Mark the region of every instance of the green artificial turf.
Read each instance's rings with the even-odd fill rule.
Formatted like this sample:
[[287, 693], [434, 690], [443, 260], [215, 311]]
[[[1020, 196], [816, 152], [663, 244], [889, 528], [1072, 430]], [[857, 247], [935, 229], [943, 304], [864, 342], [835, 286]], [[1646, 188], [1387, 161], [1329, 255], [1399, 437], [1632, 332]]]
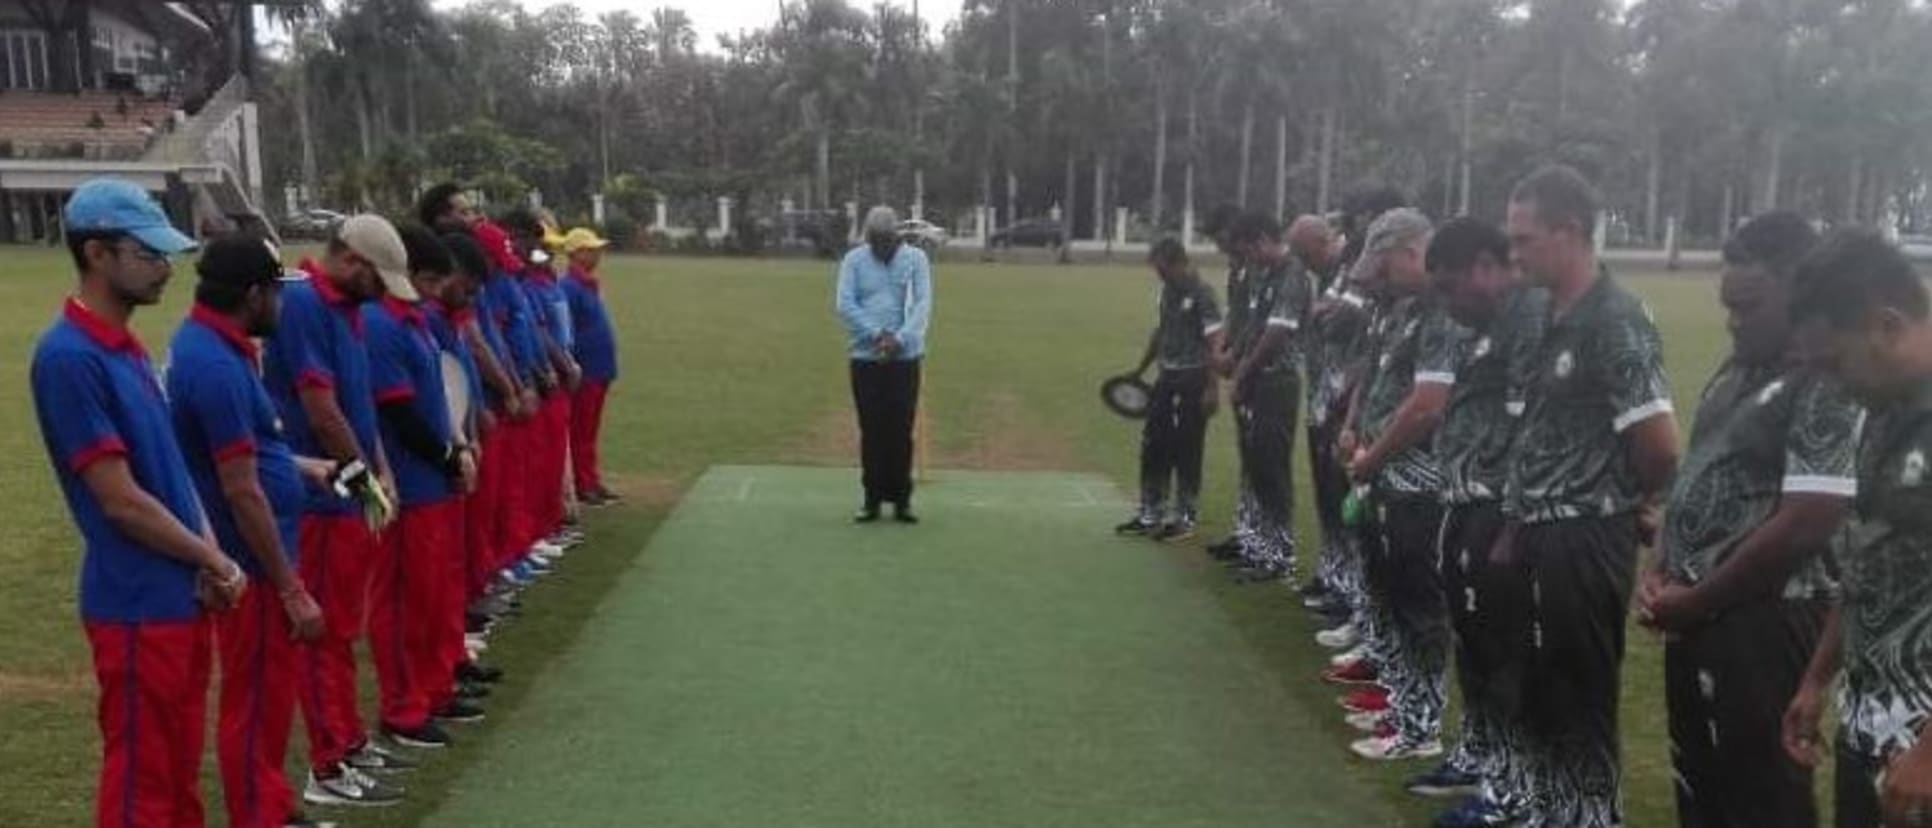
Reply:
[[[587, 516], [592, 540], [526, 598], [531, 611], [495, 638], [489, 657], [512, 672], [490, 703], [490, 721], [457, 731], [460, 742], [409, 779], [410, 802], [390, 811], [331, 814], [361, 826], [412, 825], [496, 786], [516, 786], [518, 774], [479, 771], [511, 767], [528, 717], [551, 717], [548, 698], [566, 673], [609, 645], [598, 614], [691, 605], [663, 580], [684, 565], [676, 546], [653, 534], [707, 468], [724, 465], [851, 465], [855, 456], [840, 333], [831, 311], [831, 262], [613, 257], [602, 275], [619, 334], [623, 372], [608, 403], [605, 462], [626, 503]], [[998, 623], [1031, 631], [1021, 650], [994, 652], [1000, 665], [1042, 665], [1041, 671], [971, 677], [975, 686], [1017, 689], [1129, 685], [1083, 709], [1116, 713], [1109, 698], [1179, 706], [1183, 683], [1218, 676], [1194, 691], [1196, 734], [1162, 724], [1166, 755], [1086, 757], [1087, 767], [1142, 762], [1167, 768], [1192, 751], [1226, 781], [1187, 790], [1144, 775], [1137, 792], [1169, 813], [1234, 814], [1246, 805], [1217, 800], [1258, 773], [1235, 764], [1241, 756], [1286, 756], [1257, 801], [1280, 805], [1279, 791], [1309, 790], [1306, 807], [1335, 808], [1347, 818], [1325, 823], [1278, 812], [1279, 824], [1422, 825], [1440, 803], [1417, 801], [1399, 789], [1411, 766], [1369, 767], [1351, 758], [1332, 689], [1313, 679], [1327, 657], [1310, 640], [1310, 621], [1283, 589], [1232, 587], [1196, 547], [1113, 547], [1108, 531], [1125, 513], [1084, 508], [1056, 519], [1056, 534], [1083, 520], [1088, 534], [1067, 546], [1034, 543], [1029, 517], [1002, 509], [945, 506], [943, 482], [923, 506], [934, 536], [1009, 539], [958, 559], [1027, 561], [1006, 571], [1058, 580]], [[1100, 379], [1133, 366], [1152, 320], [1154, 282], [1142, 266], [941, 263], [925, 399], [932, 469], [1083, 471], [1130, 488], [1135, 472], [1136, 425], [1107, 415], [1096, 398]], [[26, 391], [27, 356], [73, 279], [64, 249], [0, 247], [0, 439], [0, 679], [0, 826], [74, 825], [89, 821], [98, 750], [92, 677], [74, 606], [75, 537], [48, 470]], [[955, 755], [998, 764], [964, 770], [961, 780], [1030, 780], [1025, 798], [975, 799], [934, 775], [930, 811], [872, 820], [837, 791], [865, 793], [867, 773], [827, 762], [796, 770], [855, 824], [891, 825], [997, 807], [1078, 824], [1076, 804], [1121, 814], [1119, 803], [1067, 787], [1035, 759], [1076, 754], [1033, 752], [1008, 724], [1037, 709], [1081, 708], [1061, 698], [989, 694], [945, 709], [904, 732], [951, 732], [1002, 738], [954, 745]], [[1655, 309], [1685, 433], [1702, 384], [1728, 345], [1713, 281], [1701, 275], [1639, 275], [1626, 279]], [[1663, 825], [1673, 821], [1659, 649], [1646, 633], [1632, 632], [1623, 718], [1630, 825]], [[1044, 649], [1122, 637], [1077, 626], [1032, 623], [1103, 610], [1108, 617], [1192, 624], [1160, 635], [1217, 637], [1216, 669], [1149, 678], [1153, 641], [1094, 656], [1105, 661], [1043, 661]], [[773, 777], [698, 784], [693, 774], [665, 792], [664, 813], [730, 815], [777, 802]], [[1204, 537], [1226, 529], [1234, 471], [1230, 422], [1222, 415], [1210, 426]], [[163, 306], [141, 310], [136, 325], [158, 357], [189, 303], [193, 268], [182, 262]], [[732, 599], [804, 613], [820, 597], [782, 579], [747, 571]], [[543, 815], [506, 824], [631, 821], [592, 802], [551, 795]], [[561, 761], [589, 767], [663, 762], [645, 738], [629, 739], [617, 755], [581, 750]], [[824, 663], [884, 671], [903, 656], [928, 657], [915, 641], [891, 649], [837, 652]], [[814, 519], [837, 522], [856, 504], [856, 486], [823, 485]], [[736, 516], [731, 529], [789, 539], [812, 525]], [[1138, 736], [1089, 719], [1084, 745], [1111, 753]], [[1096, 608], [1089, 600], [1138, 588], [1172, 606]], [[605, 681], [672, 682], [642, 656]], [[629, 737], [633, 723], [572, 710], [601, 734]], [[221, 825], [212, 754], [205, 766], [212, 823]], [[1102, 566], [1062, 566], [1105, 547], [1120, 554]], [[1301, 536], [1311, 544], [1315, 525], [1306, 494], [1299, 498]], [[815, 751], [897, 747], [854, 740], [822, 743]], [[954, 609], [936, 588], [917, 596], [931, 612]], [[881, 803], [919, 800], [904, 788], [872, 792]], [[718, 663], [749, 677], [756, 666], [717, 653]], [[678, 726], [698, 730], [722, 725], [696, 712]], [[824, 610], [808, 617], [831, 624], [860, 620]], [[765, 712], [767, 716], [825, 717], [811, 708]], [[802, 799], [790, 822], [814, 820]], [[828, 635], [837, 625], [785, 634]]]

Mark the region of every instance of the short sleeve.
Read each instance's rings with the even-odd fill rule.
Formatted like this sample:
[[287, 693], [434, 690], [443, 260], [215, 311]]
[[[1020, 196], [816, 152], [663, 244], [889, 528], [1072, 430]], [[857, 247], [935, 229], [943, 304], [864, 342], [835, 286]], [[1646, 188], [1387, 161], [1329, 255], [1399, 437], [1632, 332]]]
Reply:
[[1613, 414], [1612, 428], [1620, 433], [1637, 424], [1658, 415], [1672, 412], [1673, 408], [1662, 360], [1661, 340], [1647, 310], [1634, 303], [1629, 308], [1606, 319], [1600, 336], [1597, 356], [1603, 390]]
[[77, 353], [66, 353], [35, 359], [31, 377], [37, 416], [51, 456], [56, 463], [77, 474], [94, 463], [107, 457], [127, 454], [128, 448], [111, 414], [110, 376], [99, 358]]
[[1310, 302], [1311, 288], [1304, 272], [1296, 268], [1290, 271], [1276, 294], [1267, 322], [1270, 327], [1282, 327], [1292, 331], [1298, 331], [1307, 313]]
[[407, 369], [407, 350], [402, 346], [406, 332], [392, 320], [379, 318], [380, 309], [372, 307], [368, 316], [370, 377], [376, 403], [382, 404], [413, 399], [418, 392]]
[[1865, 415], [1864, 409], [1856, 403], [1835, 383], [1816, 381], [1808, 385], [1794, 402], [1794, 408], [1786, 437], [1786, 466], [1781, 488], [1783, 492], [1832, 495], [1849, 498], [1857, 495], [1856, 454]]
[[1204, 283], [1200, 283], [1195, 291], [1195, 304], [1203, 335], [1212, 336], [1225, 328], [1225, 322], [1219, 306], [1211, 289]]
[[187, 398], [172, 400], [176, 407], [186, 406], [202, 430], [213, 459], [218, 463], [237, 457], [253, 454], [257, 449], [253, 425], [255, 412], [254, 387], [250, 378], [229, 367], [204, 373], [192, 379], [187, 388]]
[[332, 389], [335, 383], [334, 371], [326, 356], [325, 344], [328, 338], [327, 320], [322, 316], [328, 310], [319, 304], [290, 302], [285, 305], [275, 331], [266, 340], [266, 357], [275, 360], [298, 388], [313, 388]]
[[1418, 384], [1454, 385], [1460, 348], [1465, 332], [1448, 315], [1441, 306], [1432, 303], [1424, 310], [1418, 334], [1414, 381]]

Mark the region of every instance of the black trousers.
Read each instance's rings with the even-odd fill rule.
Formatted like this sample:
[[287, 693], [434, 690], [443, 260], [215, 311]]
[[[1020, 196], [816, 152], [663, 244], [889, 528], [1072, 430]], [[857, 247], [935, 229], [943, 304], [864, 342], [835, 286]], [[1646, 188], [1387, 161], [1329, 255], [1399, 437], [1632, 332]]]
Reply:
[[1457, 750], [1465, 769], [1482, 777], [1487, 795], [1497, 801], [1512, 804], [1522, 802], [1524, 784], [1517, 746], [1523, 664], [1520, 642], [1528, 628], [1529, 589], [1521, 567], [1491, 565], [1490, 550], [1504, 523], [1499, 504], [1494, 501], [1453, 506], [1445, 513], [1440, 563], [1445, 595], [1455, 636], [1455, 663], [1463, 701], [1462, 739]]
[[1638, 528], [1633, 515], [1575, 519], [1523, 526], [1517, 537], [1517, 555], [1526, 572], [1531, 596], [1523, 682], [1520, 687], [1524, 758], [1531, 797], [1528, 825], [1598, 828], [1623, 825], [1618, 717], [1621, 666], [1625, 644], [1625, 623], [1634, 580]]
[[1836, 751], [1835, 780], [1835, 828], [1882, 828], [1882, 815], [1876, 780], [1888, 765], [1884, 760], [1851, 750], [1842, 739]]
[[1437, 551], [1442, 522], [1442, 507], [1434, 494], [1377, 494], [1373, 496], [1374, 528], [1365, 559], [1372, 601], [1380, 606], [1390, 659], [1382, 677], [1391, 690], [1392, 722], [1399, 737], [1416, 744], [1437, 738], [1446, 697], [1445, 673], [1450, 642], [1450, 627], [1437, 565]]
[[1203, 402], [1208, 382], [1206, 368], [1177, 370], [1162, 369], [1153, 387], [1150, 407], [1142, 431], [1140, 462], [1141, 511], [1144, 518], [1161, 519], [1171, 485], [1178, 515], [1189, 520], [1196, 518], [1198, 498], [1201, 486], [1203, 455], [1207, 418]]
[[912, 495], [913, 433], [921, 374], [920, 361], [888, 361], [878, 362], [855, 360], [851, 362], [851, 384], [861, 435], [862, 480], [866, 504], [876, 506], [883, 503], [908, 504]]
[[1685, 828], [1776, 828], [1780, 826], [1816, 826], [1818, 818], [1810, 771], [1789, 760], [1781, 746], [1782, 717], [1805, 672], [1822, 627], [1825, 605], [1819, 602], [1787, 602], [1772, 596], [1740, 605], [1666, 646], [1665, 678], [1673, 761], [1676, 770], [1679, 824]]
[[1255, 504], [1248, 553], [1261, 565], [1294, 568], [1295, 546], [1292, 531], [1293, 509], [1292, 453], [1299, 415], [1299, 378], [1292, 370], [1256, 376], [1237, 409], [1244, 477]]

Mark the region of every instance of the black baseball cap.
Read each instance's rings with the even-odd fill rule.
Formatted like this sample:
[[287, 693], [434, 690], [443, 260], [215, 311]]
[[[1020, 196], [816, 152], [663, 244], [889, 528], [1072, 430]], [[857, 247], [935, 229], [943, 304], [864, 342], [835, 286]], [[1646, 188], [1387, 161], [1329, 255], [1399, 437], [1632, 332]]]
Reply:
[[278, 252], [268, 240], [256, 238], [226, 237], [212, 242], [206, 245], [196, 266], [196, 272], [202, 282], [246, 289], [259, 284], [274, 283], [281, 279], [284, 271]]

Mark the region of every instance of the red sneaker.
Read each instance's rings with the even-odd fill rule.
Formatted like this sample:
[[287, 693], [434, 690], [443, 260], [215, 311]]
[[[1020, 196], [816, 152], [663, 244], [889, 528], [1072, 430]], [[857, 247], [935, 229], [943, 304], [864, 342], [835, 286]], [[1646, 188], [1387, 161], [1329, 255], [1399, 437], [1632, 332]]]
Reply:
[[1389, 709], [1389, 690], [1376, 685], [1372, 685], [1354, 691], [1339, 698], [1338, 701], [1343, 708], [1353, 712], [1379, 712]]
[[1358, 659], [1339, 666], [1330, 667], [1322, 673], [1322, 679], [1330, 683], [1346, 685], [1373, 685], [1379, 676], [1376, 669], [1367, 659]]

